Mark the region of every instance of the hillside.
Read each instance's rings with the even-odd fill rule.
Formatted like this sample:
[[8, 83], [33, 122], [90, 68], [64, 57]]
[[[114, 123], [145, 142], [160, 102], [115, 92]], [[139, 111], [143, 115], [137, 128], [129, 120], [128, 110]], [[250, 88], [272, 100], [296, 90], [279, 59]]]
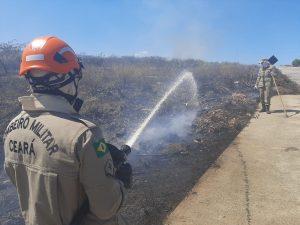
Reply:
[[[232, 140], [248, 122], [256, 109], [258, 93], [253, 88], [258, 67], [253, 65], [244, 65], [233, 63], [209, 63], [198, 60], [169, 60], [157, 57], [140, 58], [128, 57], [107, 57], [81, 56], [85, 67], [83, 79], [80, 86], [80, 96], [86, 100], [81, 112], [84, 116], [101, 127], [107, 141], [119, 145], [127, 140], [170, 86], [178, 77], [183, 70], [190, 70], [198, 87], [196, 104], [189, 104], [189, 84], [187, 83], [177, 90], [175, 94], [167, 100], [136, 145], [129, 159], [134, 169], [134, 188], [128, 191], [127, 202], [121, 211], [130, 224], [160, 224], [163, 219], [181, 200], [197, 180], [222, 152]], [[18, 60], [10, 61], [8, 57], [6, 62], [13, 62], [7, 70], [0, 72], [0, 87], [2, 92], [0, 104], [1, 111], [0, 132], [2, 136], [6, 124], [20, 111], [20, 106], [17, 101], [18, 96], [29, 94], [27, 82], [17, 76]], [[15, 193], [3, 172], [3, 152], [1, 148], [0, 155], [0, 197], [0, 224], [21, 224]], [[298, 86], [287, 79], [282, 73], [278, 78], [278, 82], [281, 92], [288, 94], [299, 93]], [[152, 131], [161, 130], [165, 127], [169, 127], [162, 134], [154, 136]], [[173, 127], [178, 127], [172, 132]]]

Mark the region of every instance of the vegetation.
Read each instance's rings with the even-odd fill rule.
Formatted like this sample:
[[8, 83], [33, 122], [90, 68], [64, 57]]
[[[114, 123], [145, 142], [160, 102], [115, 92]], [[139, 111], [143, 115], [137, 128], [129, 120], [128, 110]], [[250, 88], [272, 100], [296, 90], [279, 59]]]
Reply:
[[297, 67], [299, 67], [300, 65], [300, 59], [294, 59], [292, 62], [292, 66]]
[[6, 43], [0, 43], [0, 75], [6, 75], [9, 73], [13, 73], [17, 72], [21, 59], [21, 52], [23, 47], [24, 46], [13, 42], [8, 42]]

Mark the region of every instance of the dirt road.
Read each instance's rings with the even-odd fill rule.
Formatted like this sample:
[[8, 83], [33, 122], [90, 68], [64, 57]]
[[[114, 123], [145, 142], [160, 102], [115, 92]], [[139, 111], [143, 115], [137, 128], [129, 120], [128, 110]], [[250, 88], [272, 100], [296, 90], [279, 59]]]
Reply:
[[[280, 100], [277, 96], [272, 99], [272, 114], [257, 113], [248, 126], [244, 129], [224, 152], [210, 169], [206, 172], [188, 195], [169, 216], [164, 225], [300, 225], [300, 219], [300, 103], [300, 96], [287, 95], [283, 97], [289, 114], [287, 119], [282, 112]], [[300, 82], [300, 70], [292, 70], [288, 68], [290, 77], [296, 81]], [[282, 73], [288, 73], [284, 68]]]

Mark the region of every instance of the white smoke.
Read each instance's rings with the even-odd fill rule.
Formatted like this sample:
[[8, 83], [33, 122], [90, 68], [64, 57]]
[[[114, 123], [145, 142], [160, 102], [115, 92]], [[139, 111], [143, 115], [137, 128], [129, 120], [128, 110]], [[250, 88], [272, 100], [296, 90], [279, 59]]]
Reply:
[[142, 34], [139, 38], [141, 43], [151, 49], [151, 54], [174, 58], [180, 58], [184, 59], [189, 58], [194, 58], [198, 59], [209, 60], [217, 54], [222, 46], [222, 36], [207, 20], [208, 17], [212, 21], [219, 18], [220, 13], [213, 8], [205, 1], [192, 0], [186, 1], [180, 1], [175, 4], [172, 0], [162, 1], [158, 0], [148, 1], [144, 0], [143, 3], [145, 10], [146, 8], [149, 16], [145, 17], [141, 12], [141, 18], [144, 18], [147, 26], [147, 31]]
[[184, 112], [181, 114], [176, 115], [172, 117], [167, 117], [161, 118], [157, 121], [152, 124], [146, 129], [141, 137], [141, 142], [144, 142], [151, 141], [153, 145], [155, 143], [160, 143], [166, 139], [169, 139], [169, 137], [177, 138], [183, 138], [187, 136], [190, 130], [192, 122], [195, 117], [197, 112], [195, 111], [190, 111], [188, 112]]
[[[187, 90], [193, 91], [191, 92], [183, 92], [184, 96], [191, 96], [190, 100], [192, 100], [197, 101], [197, 97], [195, 100], [195, 96], [197, 96], [197, 86], [195, 81], [191, 72], [185, 71], [184, 70], [176, 81], [168, 90], [155, 106], [151, 112], [144, 120], [140, 125], [139, 127], [134, 133], [128, 140], [126, 143], [127, 145], [132, 146], [140, 136], [153, 118], [161, 109], [166, 103], [166, 101], [168, 101], [170, 96], [176, 96], [176, 91], [178, 91], [178, 87], [183, 83], [186, 83], [183, 81], [189, 81], [190, 86], [189, 86]], [[180, 98], [176, 98], [177, 102], [177, 104], [181, 102]], [[190, 103], [186, 103], [186, 107], [188, 104]]]

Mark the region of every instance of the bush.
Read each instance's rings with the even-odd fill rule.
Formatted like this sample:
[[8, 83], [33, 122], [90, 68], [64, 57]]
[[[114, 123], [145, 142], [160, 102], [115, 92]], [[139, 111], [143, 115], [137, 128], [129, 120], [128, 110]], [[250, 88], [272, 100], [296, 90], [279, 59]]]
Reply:
[[292, 66], [297, 67], [299, 67], [300, 65], [300, 59], [294, 59], [292, 63]]
[[6, 75], [9, 73], [15, 73], [18, 71], [21, 60], [21, 56], [22, 50], [24, 46], [21, 44], [16, 43], [12, 41], [13, 42], [1, 43], [0, 44], [0, 75]]

